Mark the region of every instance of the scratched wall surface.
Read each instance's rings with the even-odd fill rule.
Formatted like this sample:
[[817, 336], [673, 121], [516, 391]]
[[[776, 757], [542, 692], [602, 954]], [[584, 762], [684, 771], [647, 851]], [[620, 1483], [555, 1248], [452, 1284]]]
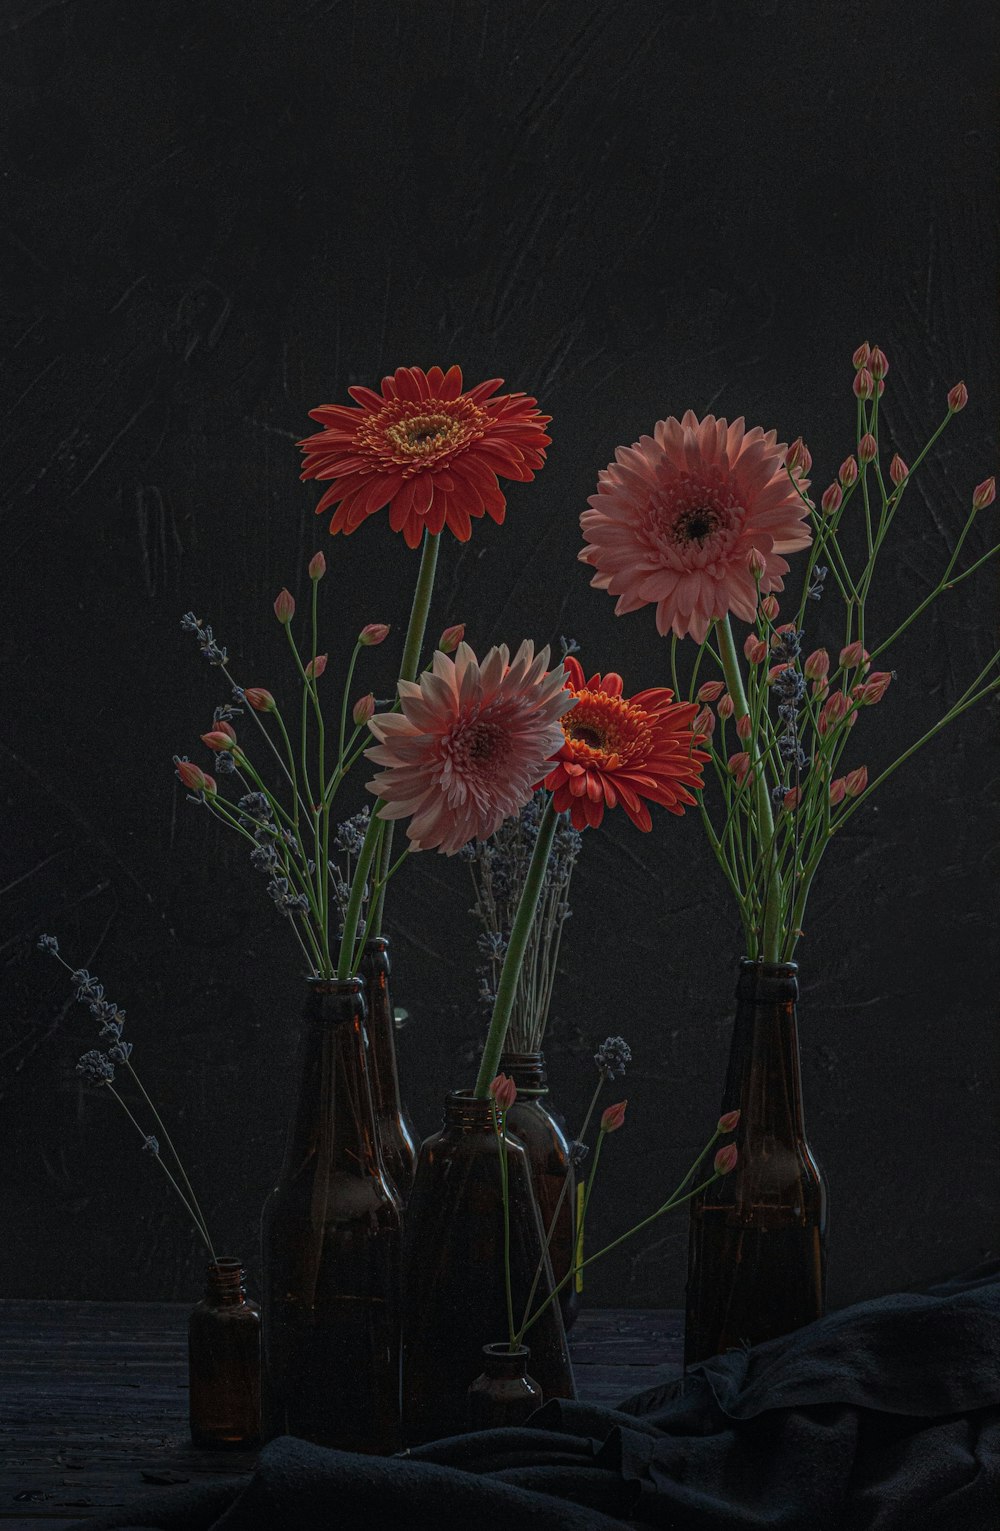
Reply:
[[[7, 0], [2, 24], [3, 296], [3, 950], [0, 1294], [62, 1297], [193, 1298], [202, 1258], [194, 1235], [113, 1100], [81, 1091], [73, 1065], [95, 1034], [35, 938], [49, 929], [128, 1012], [135, 1059], [182, 1151], [220, 1245], [245, 1255], [256, 1286], [258, 1210], [280, 1159], [292, 1085], [301, 964], [240, 844], [184, 797], [169, 759], [191, 753], [224, 691], [178, 623], [188, 608], [213, 624], [242, 681], [287, 691], [293, 681], [270, 603], [283, 583], [302, 599], [307, 557], [323, 546], [331, 565], [322, 612], [332, 651], [369, 619], [397, 624], [368, 669], [377, 695], [389, 689], [416, 563], [378, 516], [349, 539], [330, 540], [296, 469], [307, 409], [402, 364], [461, 363], [469, 383], [500, 374], [552, 414], [550, 461], [533, 485], [511, 485], [507, 523], [444, 547], [429, 630], [464, 619], [473, 644], [575, 636], [592, 665], [622, 671], [631, 690], [665, 681], [666, 650], [647, 611], [620, 620], [577, 562], [578, 515], [615, 447], [690, 405], [807, 438], [820, 490], [853, 444], [850, 352], [866, 336], [890, 353], [885, 435], [911, 462], [962, 376], [971, 395], [911, 495], [872, 612], [883, 636], [934, 585], [975, 483], [995, 469], [996, 249], [989, 77], [996, 42], [987, 8], [850, 0], [831, 7], [768, 3], [314, 0], [188, 6], [176, 0]], [[810, 905], [801, 949], [804, 1080], [810, 1135], [831, 1187], [831, 1301], [916, 1283], [996, 1253], [997, 712], [986, 705], [966, 714], [833, 845]], [[717, 1109], [741, 936], [697, 819], [659, 815], [647, 837], [617, 814], [585, 838], [548, 1041], [554, 1097], [575, 1124], [592, 1087], [592, 1046], [611, 1031], [632, 1042], [628, 1128], [608, 1146], [592, 1223], [600, 1240], [642, 1215], [685, 1167]], [[430, 853], [406, 864], [391, 902], [405, 1091], [422, 1132], [437, 1127], [444, 1090], [469, 1082], [480, 1031], [466, 867]], [[850, 760], [878, 770], [958, 696], [996, 643], [996, 586], [988, 567], [908, 633], [891, 655], [898, 678], [881, 708], [858, 726]], [[681, 1304], [687, 1227], [680, 1217], [592, 1273], [594, 1304]], [[839, 643], [831, 602], [811, 612], [810, 641]], [[968, 558], [986, 551], [998, 522], [989, 510], [970, 533]]]

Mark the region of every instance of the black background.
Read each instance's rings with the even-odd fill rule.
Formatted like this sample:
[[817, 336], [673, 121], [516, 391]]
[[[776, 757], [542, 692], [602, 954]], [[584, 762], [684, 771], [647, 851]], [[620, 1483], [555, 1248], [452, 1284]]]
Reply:
[[[991, 67], [996, 50], [986, 7], [841, 0], [836, 5], [438, 0], [227, 3], [6, 0], [2, 59], [4, 446], [3, 1013], [0, 1292], [10, 1295], [194, 1299], [202, 1257], [194, 1235], [112, 1100], [81, 1091], [73, 1067], [95, 1032], [36, 936], [49, 929], [128, 1012], [136, 1063], [174, 1130], [220, 1245], [244, 1254], [258, 1285], [257, 1213], [281, 1154], [291, 1089], [301, 964], [241, 846], [185, 798], [169, 763], [175, 751], [203, 759], [198, 739], [225, 693], [177, 622], [189, 607], [214, 625], [244, 683], [291, 689], [286, 649], [270, 605], [284, 583], [303, 601], [309, 555], [324, 548], [323, 623], [332, 654], [372, 619], [395, 624], [365, 673], [384, 696], [395, 674], [416, 563], [380, 516], [335, 541], [311, 512], [320, 491], [296, 478], [307, 410], [403, 364], [461, 364], [468, 385], [499, 374], [553, 415], [548, 463], [533, 485], [511, 485], [506, 526], [478, 523], [467, 546], [445, 537], [429, 632], [463, 620], [473, 646], [575, 636], [593, 668], [622, 670], [629, 691], [666, 681], [667, 652], [648, 610], [620, 620], [577, 561], [579, 513], [615, 447], [690, 406], [807, 438], [819, 492], [853, 445], [852, 350], [866, 336], [889, 352], [884, 441], [911, 462], [963, 376], [971, 396], [911, 491], [871, 611], [882, 636], [932, 587], [976, 483], [995, 468], [996, 337]], [[801, 942], [803, 1069], [810, 1135], [831, 1196], [830, 1300], [837, 1304], [964, 1266], [995, 1252], [996, 712], [981, 706], [895, 777], [827, 855]], [[576, 1124], [594, 1078], [589, 1053], [611, 1031], [632, 1042], [628, 1127], [607, 1147], [592, 1225], [602, 1240], [646, 1212], [683, 1171], [716, 1116], [728, 1036], [740, 927], [697, 820], [657, 814], [647, 837], [616, 813], [585, 837], [548, 1046], [555, 1099]], [[467, 868], [429, 853], [407, 863], [390, 899], [405, 1093], [422, 1132], [437, 1127], [444, 1091], [471, 1080], [480, 1034]], [[856, 731], [847, 763], [879, 768], [936, 718], [993, 650], [996, 583], [986, 569], [911, 631], [890, 657], [899, 679]], [[687, 1236], [682, 1215], [595, 1268], [587, 1295], [596, 1304], [681, 1305]], [[809, 643], [840, 641], [833, 599], [812, 615]], [[986, 550], [998, 525], [992, 509], [973, 528], [970, 552]]]

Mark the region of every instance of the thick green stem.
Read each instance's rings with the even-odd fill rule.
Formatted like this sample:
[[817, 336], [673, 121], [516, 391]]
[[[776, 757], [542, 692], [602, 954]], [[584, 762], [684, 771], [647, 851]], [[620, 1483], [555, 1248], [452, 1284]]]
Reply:
[[516, 994], [518, 980], [531, 926], [535, 916], [558, 818], [550, 795], [542, 816], [534, 848], [522, 891], [498, 984], [493, 1013], [474, 1091], [474, 1098], [483, 1099], [487, 1097], [490, 1082], [496, 1077]]

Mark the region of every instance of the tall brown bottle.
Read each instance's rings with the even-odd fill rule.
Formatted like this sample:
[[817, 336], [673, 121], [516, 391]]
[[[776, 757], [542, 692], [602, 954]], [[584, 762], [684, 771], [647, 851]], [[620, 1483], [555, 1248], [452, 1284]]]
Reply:
[[788, 1333], [822, 1316], [825, 1298], [826, 1197], [823, 1182], [805, 1137], [797, 1029], [798, 965], [742, 960], [737, 988], [737, 1008], [721, 1113], [737, 1109], [742, 1113], [736, 1135], [739, 1157], [735, 1171], [716, 1181], [691, 1201], [684, 1361], [687, 1366], [731, 1348], [753, 1345]]
[[377, 936], [366, 942], [361, 965], [361, 975], [365, 981], [371, 1088], [384, 1165], [405, 1204], [412, 1185], [417, 1155], [416, 1134], [400, 1096], [395, 1043], [395, 1021], [390, 982], [391, 976], [390, 943], [385, 936]]
[[[514, 1080], [518, 1093], [516, 1101], [506, 1114], [508, 1129], [524, 1147], [528, 1156], [543, 1229], [547, 1233], [564, 1186], [565, 1190], [549, 1249], [554, 1278], [558, 1283], [572, 1267], [576, 1241], [576, 1178], [569, 1156], [569, 1141], [550, 1108], [544, 1054], [540, 1051], [529, 1053], [503, 1053], [498, 1068]], [[569, 1331], [579, 1312], [579, 1299], [574, 1278], [558, 1294], [565, 1328]]]
[[399, 1288], [402, 1206], [382, 1161], [370, 1088], [363, 979], [310, 980], [301, 1053], [299, 1095], [279, 1182], [265, 1205], [262, 1222], [264, 1289], [263, 1294], [264, 1438], [285, 1432], [324, 1445], [368, 1453], [392, 1453], [399, 1445]]

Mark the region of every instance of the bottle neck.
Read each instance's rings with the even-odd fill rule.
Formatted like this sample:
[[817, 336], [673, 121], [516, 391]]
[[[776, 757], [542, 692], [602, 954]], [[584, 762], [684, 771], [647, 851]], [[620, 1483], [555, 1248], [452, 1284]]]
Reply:
[[361, 961], [361, 975], [369, 986], [374, 981], [387, 988], [391, 972], [390, 940], [383, 936], [370, 937], [365, 944]]
[[525, 1377], [530, 1353], [529, 1347], [522, 1345], [512, 1352], [503, 1344], [487, 1344], [483, 1349], [485, 1374], [492, 1380], [514, 1380]]
[[205, 1300], [217, 1306], [240, 1305], [245, 1299], [245, 1271], [240, 1260], [232, 1257], [223, 1257], [207, 1266]]
[[741, 1110], [740, 1134], [746, 1142], [763, 1139], [789, 1144], [805, 1140], [797, 1023], [798, 972], [796, 963], [770, 964], [743, 959], [738, 982], [736, 1012], [722, 1111]]
[[[466, 1132], [481, 1132], [493, 1134], [493, 1104], [491, 1100], [474, 1098], [471, 1090], [463, 1090], [450, 1093], [445, 1099], [444, 1112], [444, 1129], [455, 1129]], [[503, 1124], [503, 1112], [499, 1117], [501, 1128]]]
[[499, 1070], [509, 1075], [513, 1080], [520, 1096], [535, 1098], [543, 1097], [548, 1094], [547, 1078], [544, 1054], [540, 1051], [527, 1053], [505, 1052], [500, 1057]]
[[305, 1012], [299, 1099], [286, 1161], [286, 1171], [297, 1175], [308, 1161], [312, 1161], [314, 1172], [362, 1177], [382, 1175], [368, 1070], [368, 1044], [363, 980], [358, 977], [346, 980], [311, 980]]

